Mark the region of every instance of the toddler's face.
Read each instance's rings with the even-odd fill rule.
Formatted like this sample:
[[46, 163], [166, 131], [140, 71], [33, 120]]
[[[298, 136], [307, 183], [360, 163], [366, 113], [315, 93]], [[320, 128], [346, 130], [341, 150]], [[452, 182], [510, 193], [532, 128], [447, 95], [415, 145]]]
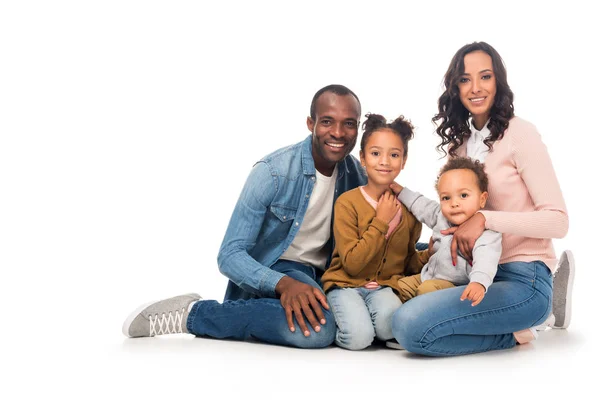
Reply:
[[362, 164], [365, 168], [368, 176], [369, 182], [378, 185], [389, 186], [399, 174], [404, 167], [406, 160], [404, 156], [404, 146], [402, 140], [399, 135], [388, 129], [382, 129], [372, 133], [365, 145], [365, 149], [360, 155]]
[[452, 224], [459, 225], [464, 222], [485, 206], [488, 194], [480, 191], [476, 175], [473, 171], [466, 169], [457, 169], [445, 172], [440, 177], [438, 183], [438, 191], [442, 213]]

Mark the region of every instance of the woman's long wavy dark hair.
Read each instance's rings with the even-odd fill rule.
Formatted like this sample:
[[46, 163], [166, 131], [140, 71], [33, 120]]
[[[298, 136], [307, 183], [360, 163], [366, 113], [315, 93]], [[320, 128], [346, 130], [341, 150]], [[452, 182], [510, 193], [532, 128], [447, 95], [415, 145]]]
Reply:
[[[484, 144], [491, 150], [493, 142], [502, 138], [510, 119], [514, 116], [513, 93], [508, 85], [506, 69], [499, 53], [491, 46], [484, 42], [475, 42], [464, 46], [454, 55], [444, 78], [445, 91], [438, 100], [438, 113], [431, 119], [435, 123], [440, 120], [436, 132], [442, 140], [437, 149], [445, 154], [449, 153], [452, 156], [456, 156], [456, 150], [463, 144], [465, 137], [469, 137], [471, 133], [468, 122], [470, 115], [469, 111], [465, 108], [460, 99], [458, 84], [461, 77], [464, 73], [464, 55], [477, 51], [483, 51], [491, 57], [493, 70], [496, 80], [496, 94], [490, 113], [490, 119], [488, 125], [491, 134], [484, 140]], [[448, 152], [443, 148], [448, 145]]]

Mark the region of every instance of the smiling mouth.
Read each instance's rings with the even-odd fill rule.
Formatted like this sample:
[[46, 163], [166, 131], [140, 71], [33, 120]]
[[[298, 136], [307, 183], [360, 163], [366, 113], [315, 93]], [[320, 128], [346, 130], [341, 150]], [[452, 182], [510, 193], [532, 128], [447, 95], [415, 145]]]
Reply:
[[325, 144], [330, 147], [334, 149], [340, 149], [344, 147], [345, 145], [345, 143], [338, 143], [326, 142]]
[[483, 102], [486, 98], [487, 97], [479, 97], [475, 98], [470, 98], [469, 100], [473, 103], [479, 103]]
[[376, 169], [377, 172], [384, 173], [391, 173], [392, 171], [393, 170], [388, 170]]

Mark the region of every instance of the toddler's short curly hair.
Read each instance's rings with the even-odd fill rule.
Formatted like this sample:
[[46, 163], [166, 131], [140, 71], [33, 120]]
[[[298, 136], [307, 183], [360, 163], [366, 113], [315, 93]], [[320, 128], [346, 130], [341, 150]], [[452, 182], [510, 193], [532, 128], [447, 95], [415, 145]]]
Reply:
[[476, 175], [478, 183], [479, 189], [483, 192], [487, 192], [488, 188], [488, 178], [485, 172], [484, 168], [484, 164], [477, 160], [474, 160], [468, 157], [454, 157], [449, 160], [441, 169], [436, 180], [435, 185], [436, 190], [438, 189], [438, 185], [440, 177], [445, 173], [452, 170], [463, 169], [471, 170]]

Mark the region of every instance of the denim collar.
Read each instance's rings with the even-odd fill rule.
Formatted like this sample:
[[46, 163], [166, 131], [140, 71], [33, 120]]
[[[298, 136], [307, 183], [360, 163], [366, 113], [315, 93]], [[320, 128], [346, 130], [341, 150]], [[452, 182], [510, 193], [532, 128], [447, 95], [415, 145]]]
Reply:
[[[316, 175], [316, 171], [314, 159], [312, 155], [312, 135], [309, 135], [302, 143], [302, 167], [304, 175]], [[345, 173], [349, 173], [348, 164], [348, 159], [352, 155], [348, 155], [342, 160], [338, 164], [338, 179], [342, 177]]]

